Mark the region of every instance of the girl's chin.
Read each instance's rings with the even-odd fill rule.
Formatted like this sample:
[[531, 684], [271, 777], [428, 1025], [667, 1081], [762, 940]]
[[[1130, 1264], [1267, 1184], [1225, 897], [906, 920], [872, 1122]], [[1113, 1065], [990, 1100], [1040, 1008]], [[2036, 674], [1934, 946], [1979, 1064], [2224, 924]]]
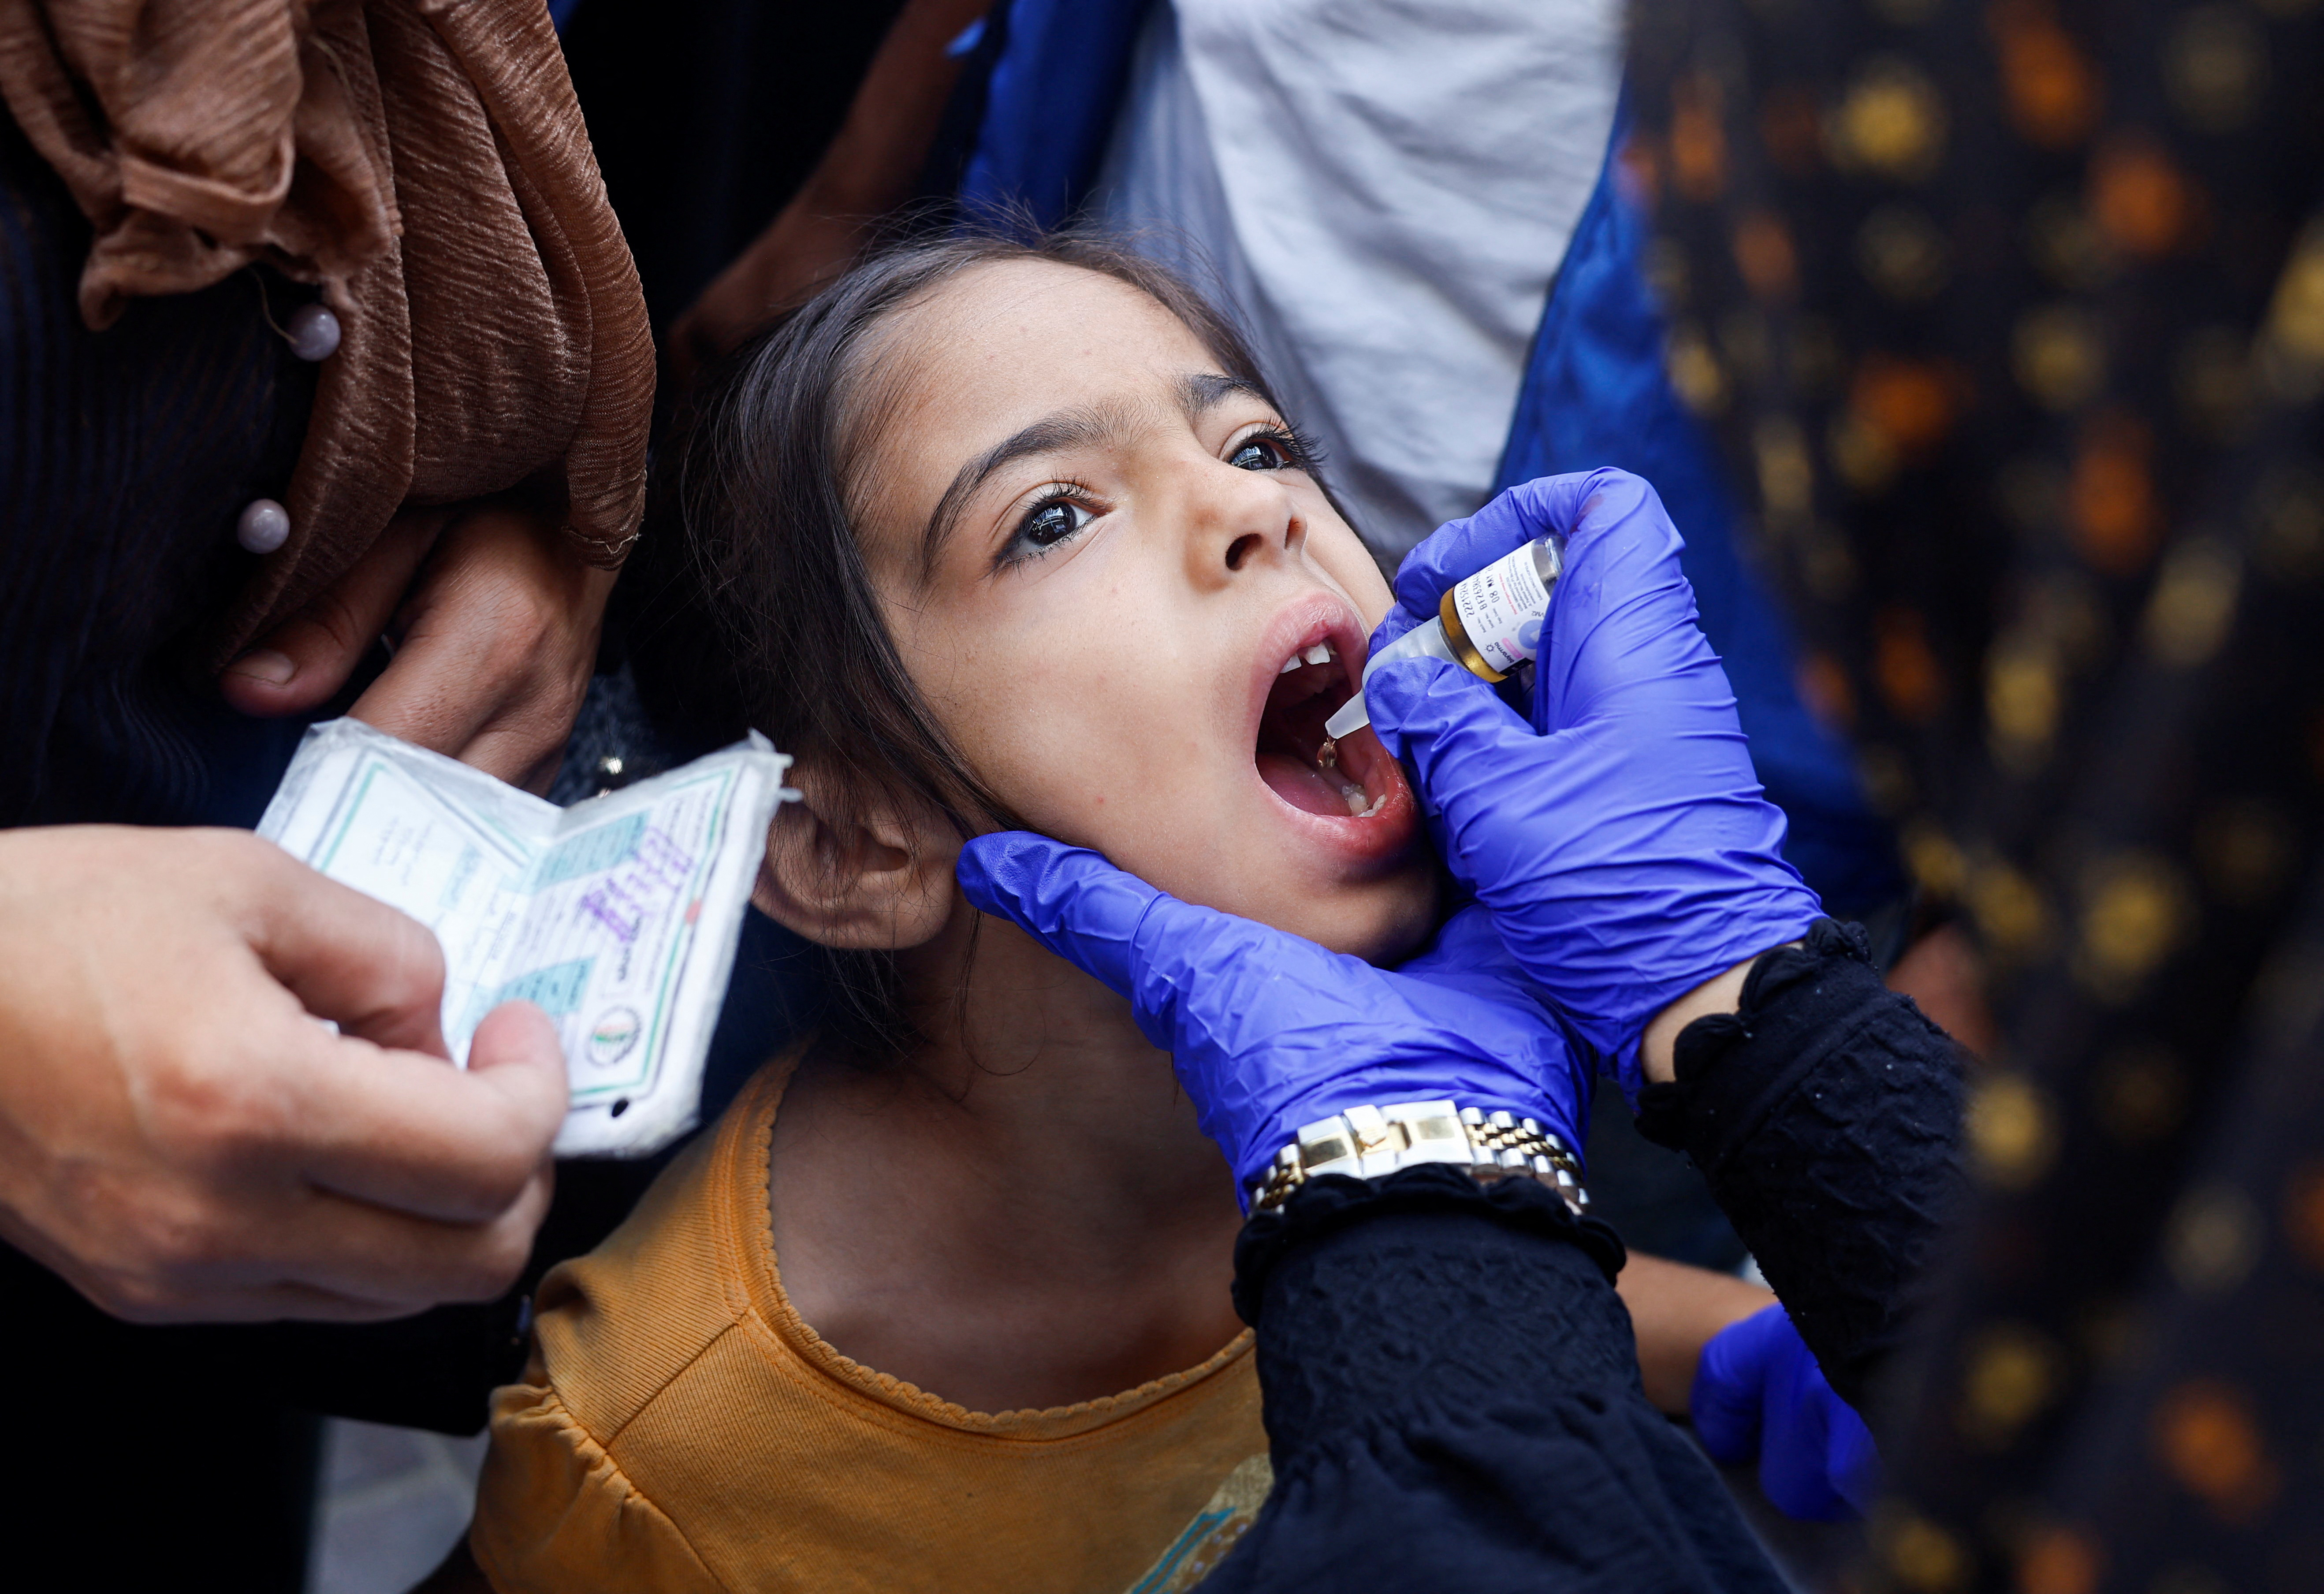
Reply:
[[1397, 965], [1421, 947], [1434, 930], [1437, 903], [1437, 876], [1432, 861], [1416, 850], [1399, 867], [1319, 893], [1302, 905], [1299, 922], [1284, 926], [1330, 950], [1385, 967]]

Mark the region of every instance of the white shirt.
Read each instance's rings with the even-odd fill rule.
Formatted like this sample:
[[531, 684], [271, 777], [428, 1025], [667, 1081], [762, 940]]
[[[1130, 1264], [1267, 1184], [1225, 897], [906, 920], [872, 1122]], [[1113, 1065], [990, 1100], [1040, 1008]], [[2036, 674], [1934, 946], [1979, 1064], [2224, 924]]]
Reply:
[[1117, 227], [1176, 229], [1148, 247], [1184, 266], [1240, 313], [1293, 419], [1327, 445], [1327, 473], [1371, 543], [1397, 554], [1443, 521], [1473, 511], [1490, 488], [1549, 282], [1599, 175], [1618, 93], [1622, 37], [1618, 0], [1167, 0], [1152, 8], [1098, 185], [1097, 214]]

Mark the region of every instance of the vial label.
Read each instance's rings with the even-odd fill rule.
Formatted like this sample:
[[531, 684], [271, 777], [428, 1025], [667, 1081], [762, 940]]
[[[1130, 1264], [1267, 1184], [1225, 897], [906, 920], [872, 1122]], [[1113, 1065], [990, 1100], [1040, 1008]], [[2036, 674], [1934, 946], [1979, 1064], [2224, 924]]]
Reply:
[[1472, 647], [1496, 672], [1506, 673], [1536, 655], [1551, 594], [1536, 572], [1535, 548], [1528, 543], [1457, 585], [1453, 593], [1453, 610]]

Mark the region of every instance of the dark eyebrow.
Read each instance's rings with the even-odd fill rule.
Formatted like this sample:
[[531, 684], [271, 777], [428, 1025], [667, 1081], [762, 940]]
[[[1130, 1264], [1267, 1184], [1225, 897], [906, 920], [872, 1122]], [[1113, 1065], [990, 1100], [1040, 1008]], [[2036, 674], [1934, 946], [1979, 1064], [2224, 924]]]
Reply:
[[1256, 383], [1249, 380], [1220, 374], [1195, 374], [1181, 378], [1178, 384], [1181, 406], [1190, 422], [1231, 397], [1248, 397], [1275, 410], [1275, 401]]
[[1084, 410], [1059, 413], [1031, 424], [964, 465], [938, 501], [924, 531], [921, 550], [921, 580], [924, 585], [932, 577], [938, 557], [968, 499], [998, 470], [1018, 460], [1103, 440], [1119, 429], [1116, 422], [1096, 413]]

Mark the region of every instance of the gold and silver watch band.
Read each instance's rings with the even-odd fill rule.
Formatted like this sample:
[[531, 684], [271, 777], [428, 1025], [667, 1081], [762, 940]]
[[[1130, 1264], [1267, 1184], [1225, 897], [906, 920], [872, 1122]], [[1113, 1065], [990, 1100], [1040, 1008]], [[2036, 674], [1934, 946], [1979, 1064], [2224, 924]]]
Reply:
[[1253, 1213], [1278, 1206], [1308, 1180], [1329, 1173], [1370, 1179], [1423, 1163], [1443, 1163], [1464, 1168], [1482, 1183], [1511, 1176], [1529, 1176], [1553, 1187], [1578, 1215], [1589, 1207], [1578, 1160], [1560, 1138], [1530, 1118], [1519, 1119], [1508, 1112], [1460, 1108], [1449, 1100], [1352, 1108], [1300, 1129], [1296, 1143], [1284, 1147], [1250, 1197]]

